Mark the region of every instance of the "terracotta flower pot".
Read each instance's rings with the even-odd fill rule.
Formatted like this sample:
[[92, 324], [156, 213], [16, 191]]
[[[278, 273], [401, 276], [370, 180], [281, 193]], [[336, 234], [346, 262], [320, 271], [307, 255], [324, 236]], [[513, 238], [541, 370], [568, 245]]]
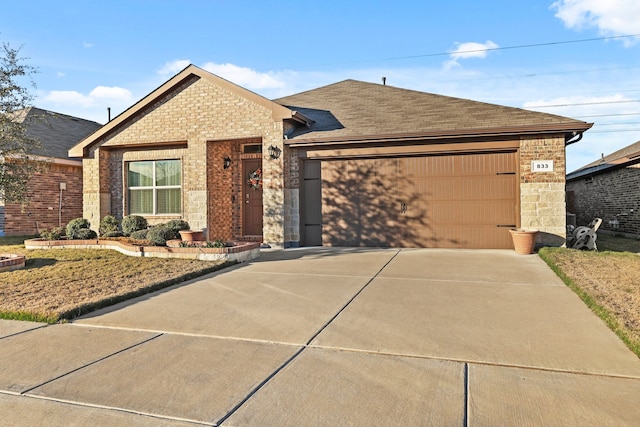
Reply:
[[516, 253], [525, 255], [534, 253], [534, 251], [538, 230], [512, 229], [508, 231], [510, 231]]
[[182, 241], [200, 241], [204, 240], [204, 231], [200, 230], [199, 231], [189, 230], [181, 230], [183, 231], [179, 231]]

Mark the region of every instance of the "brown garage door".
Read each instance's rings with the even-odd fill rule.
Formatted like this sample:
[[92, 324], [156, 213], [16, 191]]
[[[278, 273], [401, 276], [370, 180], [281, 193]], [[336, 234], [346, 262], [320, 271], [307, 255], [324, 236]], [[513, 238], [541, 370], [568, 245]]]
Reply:
[[[304, 182], [313, 186], [314, 191], [305, 191], [303, 186], [305, 211], [303, 220], [306, 245], [319, 244], [338, 246], [440, 247], [447, 248], [510, 248], [512, 244], [507, 229], [515, 225], [518, 211], [517, 194], [517, 152], [396, 158], [329, 160], [305, 163], [317, 172], [305, 176]], [[308, 217], [313, 219], [307, 228]]]

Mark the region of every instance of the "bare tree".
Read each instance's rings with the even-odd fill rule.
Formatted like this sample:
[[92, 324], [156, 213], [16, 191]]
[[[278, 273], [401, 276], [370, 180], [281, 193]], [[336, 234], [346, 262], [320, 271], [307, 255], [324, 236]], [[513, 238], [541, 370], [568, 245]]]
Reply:
[[36, 162], [29, 157], [34, 150], [40, 148], [39, 141], [28, 136], [25, 120], [28, 109], [33, 97], [28, 89], [36, 87], [31, 76], [36, 72], [35, 68], [25, 63], [25, 58], [19, 57], [19, 49], [13, 49], [6, 43], [2, 43], [0, 50], [0, 201], [7, 203], [26, 203], [28, 199], [28, 184], [31, 177], [41, 166], [41, 162]]

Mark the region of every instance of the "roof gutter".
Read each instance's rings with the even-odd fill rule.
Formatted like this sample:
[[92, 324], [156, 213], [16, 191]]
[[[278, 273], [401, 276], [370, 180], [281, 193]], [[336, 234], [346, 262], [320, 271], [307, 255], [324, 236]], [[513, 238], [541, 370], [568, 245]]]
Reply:
[[581, 126], [573, 123], [551, 125], [536, 125], [521, 127], [505, 127], [497, 128], [445, 130], [415, 133], [386, 134], [348, 136], [347, 135], [322, 138], [294, 138], [286, 140], [285, 144], [294, 147], [325, 146], [370, 143], [401, 142], [455, 139], [481, 137], [495, 137], [546, 134], [552, 133], [565, 135], [565, 145], [579, 141], [579, 139], [572, 141], [571, 140], [585, 131], [592, 127], [594, 123], [585, 123]]

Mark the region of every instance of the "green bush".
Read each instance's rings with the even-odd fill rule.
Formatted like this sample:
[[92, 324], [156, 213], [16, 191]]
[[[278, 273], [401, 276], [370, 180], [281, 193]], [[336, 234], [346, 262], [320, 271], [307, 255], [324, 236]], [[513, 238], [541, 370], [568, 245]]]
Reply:
[[[114, 216], [108, 215], [103, 217], [100, 223], [99, 230], [100, 235], [105, 237], [109, 237], [106, 235], [116, 232], [120, 232], [120, 222]], [[111, 236], [112, 238], [116, 236]]]
[[86, 228], [82, 228], [78, 230], [77, 230], [75, 239], [82, 240], [92, 239], [96, 239], [98, 237], [96, 232], [93, 230]]
[[45, 239], [46, 240], [60, 240], [61, 237], [65, 235], [65, 229], [61, 227], [54, 227], [50, 230], [46, 230], [46, 229], [40, 232], [40, 237]]
[[138, 230], [131, 233], [129, 236], [131, 239], [140, 240], [145, 240], [147, 239], [147, 235], [149, 230], [145, 229], [141, 229], [143, 230]]
[[[83, 239], [86, 237], [80, 237], [79, 233], [81, 229], [82, 230], [90, 230], [90, 225], [89, 221], [83, 218], [75, 218], [68, 223], [66, 227], [66, 234], [67, 238], [72, 239]], [[86, 232], [82, 232], [82, 236], [86, 236]]]
[[167, 228], [173, 231], [175, 235], [176, 236], [172, 238], [179, 238], [179, 231], [190, 230], [190, 226], [187, 221], [181, 220], [170, 220], [165, 224], [166, 228]]
[[143, 217], [136, 215], [131, 215], [123, 217], [121, 225], [122, 229], [122, 233], [126, 236], [130, 236], [133, 232], [146, 229], [148, 226], [147, 220]]
[[146, 238], [148, 240], [155, 246], [166, 246], [166, 241], [172, 239], [174, 235], [174, 231], [168, 228], [163, 224], [155, 226], [148, 231]]
[[189, 230], [190, 228], [189, 224], [183, 220], [171, 220], [166, 223], [161, 225], [165, 227], [169, 232], [167, 235], [167, 240], [178, 239], [180, 238], [179, 231], [185, 230]]

